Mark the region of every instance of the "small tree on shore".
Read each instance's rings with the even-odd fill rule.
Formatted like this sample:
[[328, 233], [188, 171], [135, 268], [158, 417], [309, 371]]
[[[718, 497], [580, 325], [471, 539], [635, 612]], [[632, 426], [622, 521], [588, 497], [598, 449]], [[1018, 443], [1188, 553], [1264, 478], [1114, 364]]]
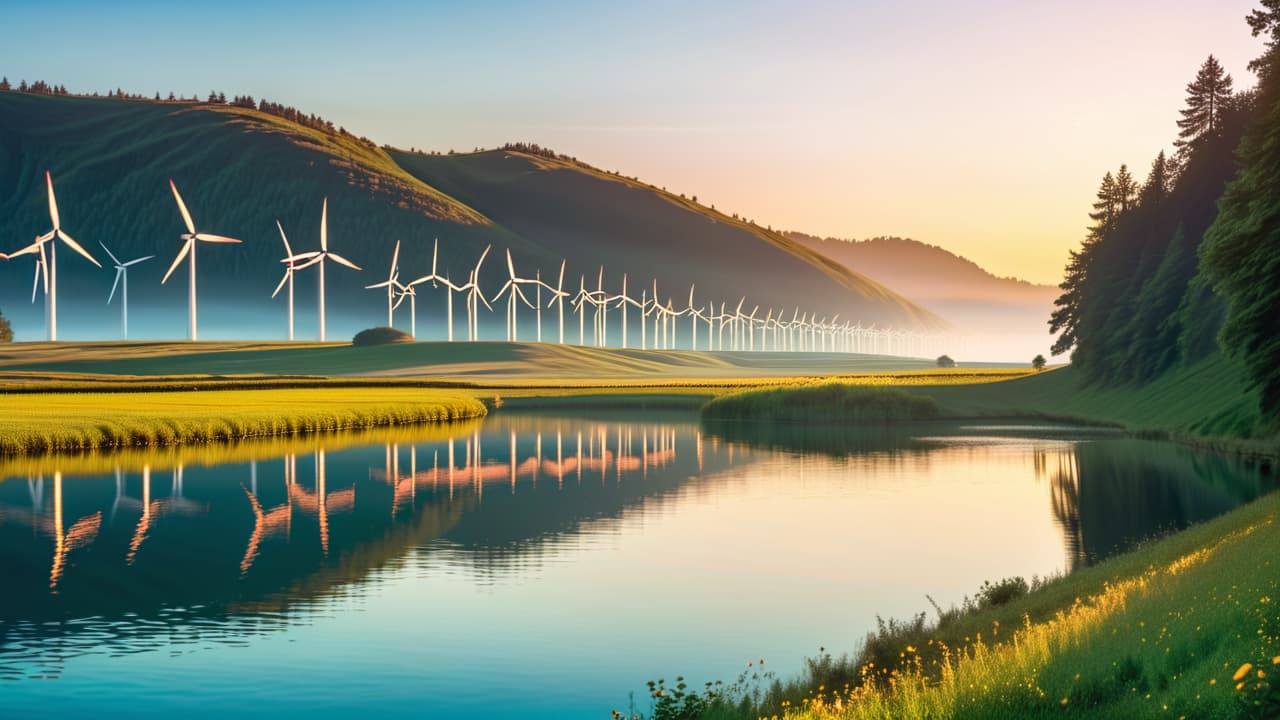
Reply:
[[1033, 359], [1031, 364], [1036, 371], [1040, 371], [1044, 369], [1047, 363], [1047, 362], [1043, 355], [1037, 354]]
[[944, 354], [938, 357], [936, 360], [937, 367], [942, 368], [952, 368], [956, 367], [956, 362], [949, 356]]
[[4, 317], [2, 312], [0, 312], [0, 343], [10, 343], [13, 341], [14, 337], [11, 325], [7, 318]]

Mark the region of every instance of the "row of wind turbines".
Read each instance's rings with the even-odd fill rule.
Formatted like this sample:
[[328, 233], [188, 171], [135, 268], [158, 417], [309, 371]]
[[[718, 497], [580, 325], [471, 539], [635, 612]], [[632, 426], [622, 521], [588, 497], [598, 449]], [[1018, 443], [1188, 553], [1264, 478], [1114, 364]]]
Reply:
[[[454, 302], [456, 294], [466, 307], [467, 341], [479, 341], [480, 305], [494, 312], [493, 302], [505, 300], [506, 340], [519, 341], [521, 305], [536, 315], [536, 340], [543, 343], [543, 311], [555, 311], [558, 344], [566, 344], [565, 305], [577, 316], [579, 345], [609, 346], [611, 317], [620, 327], [620, 348], [632, 347], [630, 323], [633, 313], [640, 327], [640, 349], [669, 349], [755, 351], [802, 351], [906, 354], [927, 354], [940, 338], [920, 332], [875, 327], [804, 312], [754, 306], [748, 313], [746, 296], [734, 306], [724, 302], [695, 302], [695, 286], [690, 285], [687, 300], [678, 306], [672, 296], [662, 301], [656, 279], [641, 288], [638, 298], [629, 288], [625, 273], [619, 293], [605, 290], [603, 265], [591, 290], [581, 275], [576, 294], [564, 289], [566, 262], [562, 260], [555, 286], [543, 280], [540, 270], [531, 277], [518, 276], [510, 250], [506, 251], [507, 282], [489, 299], [480, 287], [480, 271], [492, 248], [486, 247], [462, 284], [454, 282], [449, 273], [440, 274], [438, 240], [433, 248], [430, 273], [406, 282], [401, 281], [400, 244], [397, 240], [386, 279], [365, 287], [387, 293], [387, 326], [394, 327], [396, 309], [409, 301], [411, 335], [417, 336], [416, 301], [419, 287], [426, 285], [445, 291], [445, 337], [454, 342]], [[48, 340], [57, 340], [57, 247], [58, 241], [100, 268], [102, 264], [63, 229], [50, 172], [45, 173], [51, 229], [33, 239], [32, 244], [0, 259], [34, 255], [36, 263], [31, 302], [43, 287]], [[295, 252], [280, 222], [276, 222], [284, 248], [284, 274], [272, 294], [273, 298], [286, 290], [289, 340], [294, 340], [295, 273], [315, 266], [318, 276], [317, 306], [320, 342], [326, 340], [325, 289], [326, 265], [331, 262], [359, 272], [362, 268], [329, 248], [326, 199], [322, 202], [319, 250]], [[239, 244], [238, 239], [199, 230], [174, 181], [168, 182], [187, 232], [178, 235], [183, 244], [160, 282], [166, 283], [185, 259], [188, 267], [188, 339], [198, 339], [197, 290], [197, 248], [202, 244]], [[108, 300], [110, 304], [120, 289], [122, 335], [128, 338], [128, 271], [135, 265], [155, 258], [151, 255], [123, 261], [102, 244], [117, 273]], [[683, 346], [680, 330], [687, 323], [687, 345]], [[586, 328], [586, 315], [591, 314], [590, 342]]]

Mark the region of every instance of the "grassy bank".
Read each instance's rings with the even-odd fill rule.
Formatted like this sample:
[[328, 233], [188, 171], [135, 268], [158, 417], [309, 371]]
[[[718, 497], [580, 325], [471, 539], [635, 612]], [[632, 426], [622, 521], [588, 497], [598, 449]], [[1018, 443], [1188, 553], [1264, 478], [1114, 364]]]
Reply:
[[878, 424], [935, 419], [940, 413], [938, 402], [932, 398], [885, 387], [872, 387], [843, 383], [823, 383], [796, 387], [768, 388], [722, 395], [711, 400], [702, 409], [703, 417], [709, 420], [735, 420], [746, 419], [761, 423], [798, 422], [830, 422], [860, 424]]
[[300, 388], [284, 389], [149, 392], [144, 394], [92, 393], [0, 394], [0, 454], [43, 453], [57, 451], [196, 443], [373, 427], [449, 421], [484, 416], [487, 407], [472, 393], [455, 390], [390, 388]]
[[[1273, 551], [1280, 541], [1280, 497], [1271, 495], [1219, 518], [1051, 582], [1030, 593], [994, 593], [965, 612], [943, 612], [941, 622], [918, 619], [885, 627], [857, 660], [813, 659], [807, 676], [768, 691], [759, 706], [740, 691], [714, 691], [680, 703], [701, 708], [692, 716], [753, 718], [771, 714], [804, 719], [1007, 718], [1069, 717], [1092, 718], [1221, 718], [1277, 716], [1254, 711], [1253, 701], [1276, 703], [1280, 694], [1271, 683], [1280, 671], [1272, 662], [1280, 653], [1280, 566]], [[1245, 662], [1255, 666], [1243, 679], [1233, 679]]]

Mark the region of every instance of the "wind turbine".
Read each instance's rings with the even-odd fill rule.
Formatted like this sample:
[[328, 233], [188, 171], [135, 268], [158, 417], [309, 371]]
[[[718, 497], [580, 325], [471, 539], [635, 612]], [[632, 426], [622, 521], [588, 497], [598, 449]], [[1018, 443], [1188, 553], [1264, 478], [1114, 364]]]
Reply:
[[318, 286], [318, 304], [319, 338], [321, 342], [326, 342], [325, 285], [325, 261], [329, 260], [358, 271], [362, 269], [345, 258], [328, 250], [327, 225], [327, 196], [322, 203], [322, 215], [320, 227], [320, 251], [313, 251], [292, 256], [293, 261], [304, 261], [294, 269], [300, 270], [314, 265], [318, 266], [319, 279]]
[[[411, 311], [414, 311], [416, 300], [416, 293], [415, 286], [427, 282], [431, 282], [433, 287], [437, 287], [442, 283], [446, 290], [446, 304], [447, 338], [448, 342], [453, 342], [453, 293], [465, 291], [461, 287], [454, 285], [447, 276], [440, 276], [437, 271], [438, 265], [438, 239], [436, 239], [433, 249], [432, 269], [430, 274], [411, 281], [407, 286], [401, 286], [404, 290], [411, 291]], [[416, 324], [414, 334], [416, 339]], [[404, 292], [402, 289], [402, 302]]]
[[284, 286], [288, 284], [287, 306], [288, 310], [288, 341], [294, 341], [294, 290], [293, 275], [296, 268], [297, 261], [293, 259], [293, 253], [281, 224], [277, 219], [277, 224], [285, 250], [285, 257], [280, 261], [286, 265], [285, 273], [277, 287], [272, 294], [272, 298], [276, 297]]
[[197, 341], [197, 319], [196, 262], [195, 245], [197, 241], [213, 243], [222, 243], [239, 244], [241, 240], [207, 233], [197, 233], [193, 220], [173, 180], [170, 178], [170, 186], [188, 232], [180, 236], [185, 241], [180, 251], [162, 280], [163, 285], [185, 257], [189, 256], [189, 340]]
[[483, 303], [492, 313], [493, 309], [485, 298], [478, 285], [480, 268], [491, 249], [491, 245], [486, 247], [470, 274], [469, 282], [457, 289], [466, 295], [466, 300], [468, 316], [468, 335], [470, 341], [478, 341], [478, 309], [479, 303]]
[[122, 286], [122, 334], [124, 339], [128, 339], [128, 300], [127, 295], [128, 289], [127, 268], [153, 258], [154, 255], [146, 256], [122, 263], [116, 257], [104, 244], [100, 243], [104, 250], [111, 259], [116, 269], [116, 276], [107, 303], [110, 304], [114, 296], [117, 286]]
[[[100, 263], [61, 228], [60, 218], [50, 172], [46, 170], [46, 178], [48, 205], [52, 228], [43, 235], [37, 236], [32, 244], [8, 256], [10, 258], [26, 254], [39, 254], [38, 262], [45, 267], [46, 314], [47, 322], [47, 340], [57, 341], [57, 301], [56, 246], [55, 238], [60, 239], [71, 248], [97, 266], [101, 267]], [[51, 243], [47, 253], [44, 247], [45, 243]]]
[[563, 291], [563, 284], [566, 261], [562, 260], [559, 277], [556, 288], [552, 291], [552, 298], [548, 304], [548, 309], [552, 305], [556, 305], [558, 313], [559, 344], [564, 344], [564, 298], [570, 296], [568, 292]]
[[514, 342], [518, 340], [518, 330], [517, 301], [524, 302], [531, 310], [533, 306], [520, 288], [520, 285], [534, 282], [518, 278], [515, 273], [511, 254], [508, 248], [506, 252], [507, 263], [509, 274], [509, 279], [494, 297], [497, 301], [505, 292], [508, 296], [507, 319], [507, 342]]
[[388, 327], [394, 327], [393, 318], [394, 309], [399, 303], [395, 301], [394, 294], [398, 287], [403, 288], [407, 286], [400, 286], [398, 282], [398, 256], [401, 242], [397, 239], [387, 280], [382, 282], [366, 286], [365, 289], [374, 289], [386, 287], [387, 291]]
[[412, 283], [408, 285], [403, 285], [397, 281], [394, 281], [393, 286], [398, 294], [397, 298], [394, 304], [393, 309], [403, 303], [407, 296], [410, 302], [411, 328], [410, 334], [416, 341], [416, 291]]

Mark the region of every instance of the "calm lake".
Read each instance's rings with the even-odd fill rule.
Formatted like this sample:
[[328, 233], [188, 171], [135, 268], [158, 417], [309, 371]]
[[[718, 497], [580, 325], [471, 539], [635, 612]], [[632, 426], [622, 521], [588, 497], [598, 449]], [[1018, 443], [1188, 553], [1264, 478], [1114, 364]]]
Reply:
[[971, 595], [983, 580], [1067, 572], [1152, 535], [1220, 514], [1269, 490], [1272, 479], [1234, 459], [1097, 431], [1033, 425], [926, 425], [887, 431], [701, 425], [694, 414], [628, 413], [558, 415], [500, 412], [482, 423], [236, 445], [0, 462], [0, 716], [9, 717], [453, 717], [606, 718], [635, 691], [638, 708], [649, 709], [643, 683], [650, 678], [733, 679], [754, 659], [786, 677], [821, 646], [851, 651], [881, 615], [902, 617]]

